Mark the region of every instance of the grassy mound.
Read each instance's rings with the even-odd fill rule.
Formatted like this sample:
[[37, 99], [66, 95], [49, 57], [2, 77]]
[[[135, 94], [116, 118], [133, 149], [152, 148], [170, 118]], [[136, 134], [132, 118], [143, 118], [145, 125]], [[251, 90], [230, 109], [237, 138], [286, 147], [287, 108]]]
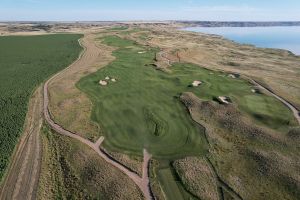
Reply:
[[59, 34], [57, 35], [31, 36], [10, 36], [0, 37], [0, 152], [1, 156], [0, 161], [0, 180], [3, 176], [4, 171], [8, 165], [8, 161], [12, 153], [16, 143], [22, 130], [27, 110], [27, 105], [30, 97], [35, 87], [40, 84], [51, 75], [54, 74], [70, 64], [70, 63], [76, 59], [81, 49], [77, 41], [82, 35]]

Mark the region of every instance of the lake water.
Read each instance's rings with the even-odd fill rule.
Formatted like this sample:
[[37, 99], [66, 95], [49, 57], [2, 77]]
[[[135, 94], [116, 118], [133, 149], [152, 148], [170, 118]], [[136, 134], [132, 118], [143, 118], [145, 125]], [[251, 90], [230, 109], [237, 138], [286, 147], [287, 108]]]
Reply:
[[196, 32], [199, 32], [211, 34], [216, 34], [243, 44], [252, 44], [259, 47], [274, 48], [290, 50], [295, 54], [300, 55], [300, 26], [290, 26], [286, 27], [195, 27], [185, 28], [184, 30]]

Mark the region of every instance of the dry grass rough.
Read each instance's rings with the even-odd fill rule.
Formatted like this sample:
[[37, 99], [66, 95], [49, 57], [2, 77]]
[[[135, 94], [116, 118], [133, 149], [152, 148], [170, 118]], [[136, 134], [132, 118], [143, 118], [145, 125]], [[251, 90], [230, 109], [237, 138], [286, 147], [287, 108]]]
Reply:
[[204, 159], [199, 158], [195, 157], [186, 157], [186, 158], [178, 160], [175, 161], [173, 165], [179, 175], [181, 179], [184, 184], [192, 194], [196, 196], [200, 199], [218, 200], [218, 195], [216, 179], [214, 175], [209, 166]]
[[69, 138], [60, 136], [44, 127], [44, 133], [42, 133], [44, 157], [43, 156], [39, 193], [39, 199], [120, 199], [143, 199], [143, 196], [137, 186], [125, 175], [117, 169], [114, 168], [109, 164], [98, 156], [93, 150], [87, 148], [80, 143]]
[[[202, 101], [191, 93], [185, 93], [180, 98], [189, 110], [193, 119], [205, 127], [207, 138], [210, 144], [209, 157], [215, 167], [217, 175], [244, 199], [297, 199], [300, 194], [300, 179], [299, 175], [300, 163], [297, 141], [291, 141], [285, 134], [276, 132], [268, 129], [253, 125], [253, 123], [246, 118], [232, 105], [221, 105], [214, 102], [210, 102]], [[287, 134], [293, 135], [293, 131]]]

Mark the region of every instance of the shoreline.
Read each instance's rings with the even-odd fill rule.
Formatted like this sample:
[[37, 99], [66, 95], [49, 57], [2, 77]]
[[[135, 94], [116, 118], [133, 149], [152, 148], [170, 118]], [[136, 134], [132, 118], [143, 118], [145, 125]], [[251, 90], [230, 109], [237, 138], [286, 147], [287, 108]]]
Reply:
[[[220, 32], [214, 33], [213, 29], [225, 29], [223, 28], [230, 29], [252, 29], [259, 28], [267, 30], [267, 29], [274, 28], [283, 28], [287, 27], [289, 28], [293, 27], [297, 27], [300, 33], [300, 26], [257, 26], [237, 27], [232, 26], [214, 27], [193, 26], [189, 26], [185, 27], [182, 27], [177, 30], [179, 30], [188, 32], [206, 34], [208, 35], [220, 37], [224, 39], [229, 40], [240, 45], [248, 45], [253, 46], [257, 48], [274, 50], [278, 51], [282, 51], [286, 52], [295, 56], [300, 56], [300, 48], [296, 50], [290, 48], [290, 49], [279, 47], [281, 46], [275, 47], [268, 47], [268, 45], [260, 44], [257, 43], [259, 42], [247, 42], [249, 41], [249, 35], [244, 35], [247, 37], [244, 42], [238, 39], [235, 38], [243, 36], [238, 34], [240, 33], [235, 32], [229, 34], [233, 35], [229, 37], [224, 34], [222, 34], [218, 33]], [[258, 30], [254, 32], [256, 34], [252, 37], [250, 39], [251, 41], [254, 37], [256, 38], [260, 38], [260, 41], [264, 41], [263, 34], [262, 36], [263, 33]], [[203, 29], [212, 30], [207, 32], [201, 30]], [[283, 43], [277, 39], [279, 41], [277, 41], [279, 45]], [[196, 30], [191, 30], [191, 29], [195, 29]], [[270, 43], [272, 42], [274, 41], [270, 41]], [[286, 37], [281, 37], [284, 38]]]

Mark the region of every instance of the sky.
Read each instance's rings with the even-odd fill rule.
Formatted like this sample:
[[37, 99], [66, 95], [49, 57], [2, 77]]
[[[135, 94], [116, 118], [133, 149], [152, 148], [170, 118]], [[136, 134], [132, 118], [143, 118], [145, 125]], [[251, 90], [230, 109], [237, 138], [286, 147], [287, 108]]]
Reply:
[[117, 21], [140, 20], [174, 20], [227, 21], [300, 21], [300, 0], [0, 0], [0, 21]]

